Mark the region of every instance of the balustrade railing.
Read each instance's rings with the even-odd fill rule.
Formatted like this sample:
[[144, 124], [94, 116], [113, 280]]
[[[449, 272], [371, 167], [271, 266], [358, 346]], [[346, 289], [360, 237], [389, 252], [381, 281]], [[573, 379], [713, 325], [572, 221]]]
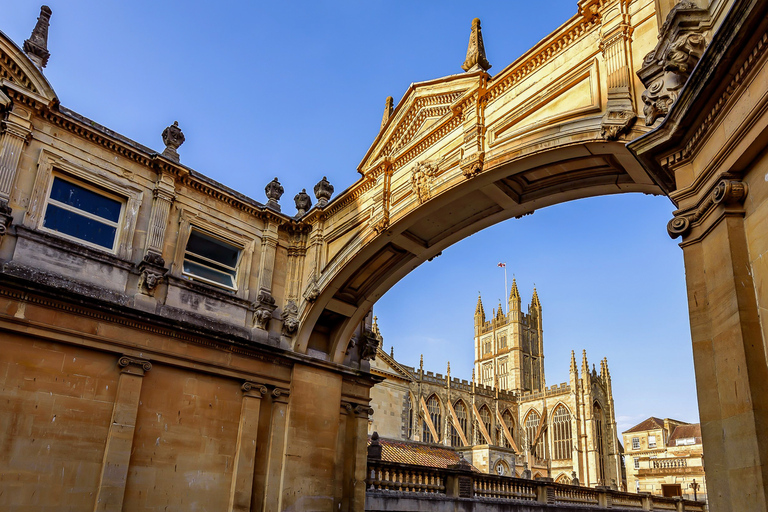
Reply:
[[531, 480], [480, 473], [466, 464], [440, 468], [397, 463], [368, 458], [366, 488], [370, 499], [399, 499], [406, 497], [429, 500], [431, 496], [446, 498], [483, 500], [487, 499], [554, 506], [577, 507], [600, 510], [608, 508], [630, 510], [690, 512], [706, 512], [706, 505], [702, 502], [642, 494], [627, 493], [604, 488], [581, 487], [541, 480]]
[[652, 459], [654, 469], [661, 469], [680, 468], [688, 466], [686, 458], [668, 458], [666, 459]]

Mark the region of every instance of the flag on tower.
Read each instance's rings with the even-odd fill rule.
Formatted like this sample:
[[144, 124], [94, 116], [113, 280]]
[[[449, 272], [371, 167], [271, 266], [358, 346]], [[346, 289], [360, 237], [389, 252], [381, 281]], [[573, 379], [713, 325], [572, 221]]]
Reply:
[[497, 266], [503, 268], [507, 267], [506, 266], [506, 264], [501, 262], [499, 262]]

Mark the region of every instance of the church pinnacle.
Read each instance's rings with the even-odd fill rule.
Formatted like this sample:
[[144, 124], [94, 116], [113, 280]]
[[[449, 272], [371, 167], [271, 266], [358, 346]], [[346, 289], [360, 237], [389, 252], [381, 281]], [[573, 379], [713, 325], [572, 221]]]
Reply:
[[520, 300], [520, 296], [518, 288], [516, 282], [516, 280], [513, 276], [513, 282], [510, 291], [509, 300], [515, 299]]
[[534, 286], [532, 300], [532, 305], [536, 306], [537, 307], [541, 307], [540, 301], [537, 292], [535, 285]]
[[491, 68], [491, 64], [487, 61], [483, 41], [479, 17], [472, 20], [472, 26], [465, 63], [460, 67], [467, 72], [472, 72], [480, 70], [486, 71]]
[[483, 306], [481, 298], [481, 296], [479, 293], [478, 298], [475, 314], [476, 316], [479, 315], [481, 316], [483, 321], [485, 320], [485, 315]]

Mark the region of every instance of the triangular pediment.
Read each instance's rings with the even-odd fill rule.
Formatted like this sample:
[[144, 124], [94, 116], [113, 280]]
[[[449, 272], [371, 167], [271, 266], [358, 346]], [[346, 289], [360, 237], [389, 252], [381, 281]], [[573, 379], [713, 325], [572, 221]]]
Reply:
[[408, 369], [399, 363], [391, 356], [385, 352], [380, 348], [377, 349], [376, 359], [373, 360], [371, 364], [371, 371], [380, 375], [387, 377], [393, 377], [408, 381], [413, 381], [413, 375], [408, 370]]
[[0, 31], [0, 81], [6, 81], [11, 82], [22, 88], [26, 89], [48, 100], [52, 100], [56, 99], [55, 93], [45, 77], [35, 66], [21, 49], [3, 33]]
[[363, 174], [377, 166], [382, 159], [395, 159], [429, 136], [460, 113], [456, 108], [463, 98], [477, 86], [480, 73], [467, 73], [411, 85], [368, 151], [357, 169]]

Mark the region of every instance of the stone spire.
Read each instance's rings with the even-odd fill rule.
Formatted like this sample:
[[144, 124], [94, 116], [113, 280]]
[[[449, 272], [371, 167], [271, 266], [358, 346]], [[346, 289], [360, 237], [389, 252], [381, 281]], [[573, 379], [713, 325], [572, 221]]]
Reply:
[[520, 296], [515, 277], [513, 277], [513, 282], [510, 291], [509, 300], [515, 299], [520, 300]]
[[587, 378], [585, 377], [589, 375], [589, 366], [587, 356], [585, 348], [583, 351], [582, 370], [582, 377]]
[[540, 302], [535, 285], [534, 286], [534, 287], [532, 299], [532, 305], [535, 307], [540, 308], [541, 306]]
[[390, 95], [386, 99], [385, 108], [381, 124], [381, 130], [386, 125], [393, 111], [393, 99]]
[[577, 370], [575, 355], [575, 353], [572, 349], [571, 355], [570, 368], [570, 372], [574, 373], [578, 371]]
[[465, 63], [460, 67], [467, 72], [472, 72], [480, 70], [486, 71], [493, 66], [487, 61], [483, 42], [480, 22], [479, 18], [475, 18], [472, 22], [471, 33], [468, 46]]
[[478, 314], [483, 321], [485, 320], [485, 315], [483, 306], [481, 298], [481, 296], [479, 293], [478, 298], [475, 314], [476, 318]]
[[36, 66], [40, 69], [46, 67], [50, 54], [47, 48], [47, 44], [49, 24], [52, 11], [48, 6], [43, 5], [40, 11], [40, 15], [29, 39], [25, 40], [23, 46], [24, 51]]

